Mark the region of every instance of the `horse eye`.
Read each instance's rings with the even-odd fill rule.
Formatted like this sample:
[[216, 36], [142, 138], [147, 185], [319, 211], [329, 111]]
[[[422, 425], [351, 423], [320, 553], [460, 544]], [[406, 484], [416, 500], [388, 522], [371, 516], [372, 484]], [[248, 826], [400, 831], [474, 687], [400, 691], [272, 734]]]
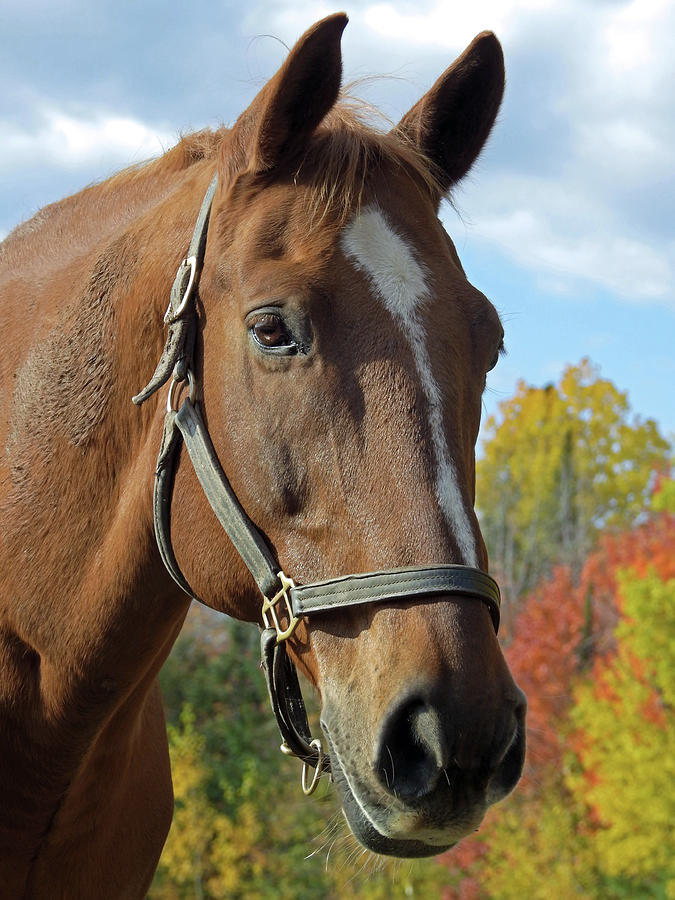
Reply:
[[295, 343], [280, 315], [266, 312], [259, 315], [249, 322], [249, 329], [257, 343], [263, 348], [270, 349], [286, 348], [291, 349], [295, 347]]

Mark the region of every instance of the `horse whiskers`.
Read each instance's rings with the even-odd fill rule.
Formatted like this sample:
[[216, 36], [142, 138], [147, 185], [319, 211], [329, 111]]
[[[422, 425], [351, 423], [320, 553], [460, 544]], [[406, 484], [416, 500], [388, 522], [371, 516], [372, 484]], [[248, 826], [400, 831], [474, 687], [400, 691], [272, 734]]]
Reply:
[[335, 844], [339, 837], [335, 837], [331, 843], [326, 854], [325, 866], [324, 867], [326, 872], [328, 871], [328, 867], [330, 855]]
[[363, 848], [350, 831], [347, 831], [335, 839], [333, 846], [337, 845], [339, 852], [339, 857], [336, 861], [336, 871], [343, 871], [348, 867], [352, 866], [358, 854]]
[[[356, 861], [368, 851], [354, 840], [354, 844], [350, 853], [347, 857], [345, 862], [352, 868], [356, 866]], [[363, 866], [361, 868], [357, 873], [356, 871], [348, 878], [348, 883], [354, 880], [357, 875], [361, 873]]]
[[328, 832], [334, 831], [339, 825], [339, 823], [342, 819], [342, 815], [340, 811], [335, 811], [328, 819], [324, 827], [316, 836], [313, 840], [319, 840]]
[[325, 868], [327, 872], [328, 868], [328, 861], [334, 845], [340, 836], [338, 835], [331, 840], [329, 836], [320, 846], [305, 857], [305, 861], [310, 859], [319, 853], [328, 845], [328, 849], [326, 853]]
[[[357, 875], [361, 875], [371, 861], [371, 856], [366, 854], [369, 854], [371, 852], [364, 848], [363, 852], [361, 853], [360, 857], [363, 861], [358, 871]], [[363, 859], [364, 855], [365, 855], [365, 859]]]
[[[349, 830], [347, 825], [343, 817], [340, 813], [335, 813], [329, 822], [316, 839], [317, 840], [325, 836], [325, 838], [319, 846], [304, 858], [308, 859], [320, 853], [326, 849], [325, 869], [328, 871], [329, 861], [335, 847], [339, 848], [346, 845], [354, 845], [350, 848], [353, 855], [355, 849], [361, 849], [359, 845]], [[343, 859], [343, 866], [345, 862]]]
[[308, 854], [304, 859], [309, 859], [321, 852], [332, 839], [331, 848], [337, 837], [334, 837], [339, 830], [342, 817], [339, 813], [335, 813], [328, 821], [325, 826], [312, 841], [318, 841], [322, 840], [322, 843]]

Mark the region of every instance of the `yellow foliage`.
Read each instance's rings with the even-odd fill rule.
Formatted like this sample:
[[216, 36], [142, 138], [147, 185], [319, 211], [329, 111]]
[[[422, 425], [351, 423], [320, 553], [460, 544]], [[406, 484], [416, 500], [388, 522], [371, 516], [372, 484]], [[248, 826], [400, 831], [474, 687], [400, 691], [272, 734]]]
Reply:
[[[249, 799], [244, 799], [237, 808], [236, 816], [232, 819], [225, 816], [219, 816], [211, 850], [211, 862], [215, 872], [208, 882], [209, 896], [216, 900], [244, 896], [247, 892], [245, 886], [253, 884], [266, 876], [266, 869], [271, 862], [268, 857], [266, 837], [260, 817], [262, 811]], [[249, 791], [253, 776], [249, 773], [242, 791], [244, 797]]]
[[[219, 817], [208, 801], [204, 789], [209, 774], [203, 763], [204, 749], [204, 738], [194, 731], [194, 716], [190, 708], [186, 706], [181, 717], [181, 729], [168, 727], [175, 808], [171, 829], [160, 861], [158, 882], [162, 883], [162, 875], [167, 876], [178, 892], [175, 896], [181, 897], [200, 898], [204, 896], [204, 886], [210, 869], [209, 856], [210, 845], [217, 830]], [[167, 896], [154, 885], [149, 897]]]
[[649, 880], [659, 873], [671, 894], [675, 891], [675, 707], [675, 579], [663, 583], [654, 573], [643, 579], [625, 575], [621, 581], [625, 615], [616, 632], [619, 639], [616, 655], [603, 665], [596, 666], [594, 681], [579, 688], [573, 718], [580, 731], [579, 756], [584, 772], [569, 779], [570, 788], [582, 790], [599, 823], [594, 842], [602, 869], [611, 876]]
[[668, 512], [675, 514], [675, 478], [668, 478], [661, 483], [658, 490], [653, 498], [652, 505], [655, 512]]
[[667, 468], [670, 447], [652, 420], [631, 419], [627, 395], [603, 378], [586, 358], [577, 366], [566, 367], [559, 384], [536, 389], [520, 382], [514, 397], [500, 404], [499, 419], [493, 416], [486, 422], [483, 454], [477, 464], [477, 504], [492, 563], [506, 589], [506, 601], [527, 592], [556, 562], [580, 566], [600, 529], [632, 526], [635, 517], [644, 510], [654, 471]]
[[491, 900], [547, 900], [598, 896], [594, 891], [594, 864], [592, 844], [584, 834], [583, 822], [584, 810], [564, 788], [561, 777], [550, 775], [548, 782], [542, 785], [537, 797], [515, 795], [493, 814], [489, 837], [489, 850], [481, 864], [480, 881]]

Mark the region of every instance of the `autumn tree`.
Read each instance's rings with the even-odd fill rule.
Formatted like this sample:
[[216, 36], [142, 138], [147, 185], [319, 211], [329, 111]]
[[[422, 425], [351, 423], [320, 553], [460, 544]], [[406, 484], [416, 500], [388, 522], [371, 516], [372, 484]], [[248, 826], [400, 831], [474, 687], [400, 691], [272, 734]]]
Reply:
[[150, 898], [162, 896], [167, 900], [202, 900], [211, 894], [209, 883], [215, 874], [210, 858], [212, 844], [222, 826], [223, 818], [209, 802], [206, 790], [209, 772], [204, 760], [205, 738], [194, 730], [194, 713], [189, 705], [183, 707], [179, 728], [169, 724], [168, 730], [175, 803], [173, 822]]
[[558, 384], [536, 389], [520, 382], [514, 397], [500, 404], [498, 415], [487, 420], [482, 455], [477, 467], [477, 505], [494, 572], [503, 587], [507, 628], [517, 599], [524, 596], [557, 563], [570, 565], [575, 578], [600, 532], [630, 527], [645, 505], [654, 474], [667, 468], [670, 448], [654, 421], [631, 415], [627, 395], [599, 375], [599, 371], [585, 358], [579, 365], [566, 368]]
[[675, 516], [670, 511], [675, 500], [672, 482], [665, 481], [650, 508], [643, 510], [640, 524], [624, 532], [603, 536], [574, 580], [569, 567], [560, 566], [525, 598], [506, 652], [516, 680], [528, 692], [528, 754], [524, 782], [512, 796], [489, 812], [475, 842], [445, 860], [457, 887], [445, 890], [448, 900], [510, 900], [581, 896], [593, 900], [619, 900], [636, 897], [675, 898], [675, 871], [670, 860], [675, 838], [675, 797], [673, 793], [675, 744]]
[[[280, 740], [258, 661], [258, 630], [193, 605], [185, 628], [161, 675], [166, 704], [175, 798], [174, 820], [149, 896], [150, 900], [347, 900], [389, 900], [393, 898], [438, 898], [448, 873], [431, 859], [402, 864], [398, 860], [386, 861], [363, 849], [352, 835], [339, 809], [334, 786], [323, 779], [317, 793], [308, 799], [300, 791], [300, 764], [279, 753]], [[316, 711], [310, 703], [310, 718], [317, 732]], [[311, 700], [311, 688], [304, 693]]]
[[592, 677], [578, 687], [572, 717], [578, 766], [568, 777], [568, 784], [580, 794], [593, 814], [595, 848], [602, 871], [616, 883], [628, 886], [635, 895], [675, 897], [675, 791], [675, 591], [675, 518], [666, 512], [662, 514], [664, 542], [619, 575], [620, 620], [615, 630], [615, 647], [594, 661]]
[[[675, 898], [675, 869], [672, 852], [675, 841], [675, 708], [675, 579], [663, 579], [653, 567], [645, 578], [630, 570], [614, 572], [621, 609], [611, 652], [595, 658], [590, 672], [582, 667], [566, 690], [556, 699], [560, 715], [550, 718], [543, 736], [534, 721], [528, 732], [532, 744], [555, 749], [555, 758], [535, 755], [529, 762], [528, 783], [493, 813], [482, 836], [484, 846], [479, 869], [471, 872], [481, 888], [477, 896], [497, 900], [544, 900], [580, 896], [594, 900], [622, 900], [626, 898]], [[545, 692], [552, 680], [546, 675], [541, 686]], [[673, 530], [667, 540], [672, 552]]]

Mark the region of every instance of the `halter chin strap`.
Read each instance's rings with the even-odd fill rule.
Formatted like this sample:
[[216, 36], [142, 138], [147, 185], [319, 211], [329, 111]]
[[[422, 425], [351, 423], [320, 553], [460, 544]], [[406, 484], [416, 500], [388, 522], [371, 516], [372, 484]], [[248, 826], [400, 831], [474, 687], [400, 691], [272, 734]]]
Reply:
[[[209, 216], [217, 178], [213, 179], [201, 206], [188, 256], [179, 266], [166, 316], [169, 332], [162, 357], [149, 384], [132, 400], [139, 405], [172, 377], [161, 445], [156, 467], [153, 500], [155, 534], [160, 554], [169, 573], [186, 594], [196, 597], [175, 559], [170, 536], [170, 511], [175, 461], [182, 442], [185, 446], [203, 490], [217, 518], [258, 585], [263, 598], [261, 612], [264, 628], [261, 639], [262, 663], [266, 675], [271, 704], [283, 739], [282, 750], [303, 760], [302, 782], [305, 793], [312, 793], [322, 771], [329, 771], [329, 762], [318, 739], [312, 739], [295, 668], [286, 652], [285, 641], [291, 636], [301, 618], [328, 614], [337, 609], [376, 602], [406, 602], [422, 598], [442, 599], [452, 595], [480, 600], [487, 605], [496, 633], [499, 625], [500, 595], [497, 583], [486, 573], [471, 567], [452, 564], [403, 568], [344, 576], [298, 586], [282, 570], [268, 544], [241, 506], [221, 466], [196, 401], [197, 388], [191, 368], [196, 323], [195, 292], [204, 257]], [[190, 392], [177, 410], [172, 407], [176, 387], [187, 379]], [[315, 770], [308, 784], [309, 766]]]

